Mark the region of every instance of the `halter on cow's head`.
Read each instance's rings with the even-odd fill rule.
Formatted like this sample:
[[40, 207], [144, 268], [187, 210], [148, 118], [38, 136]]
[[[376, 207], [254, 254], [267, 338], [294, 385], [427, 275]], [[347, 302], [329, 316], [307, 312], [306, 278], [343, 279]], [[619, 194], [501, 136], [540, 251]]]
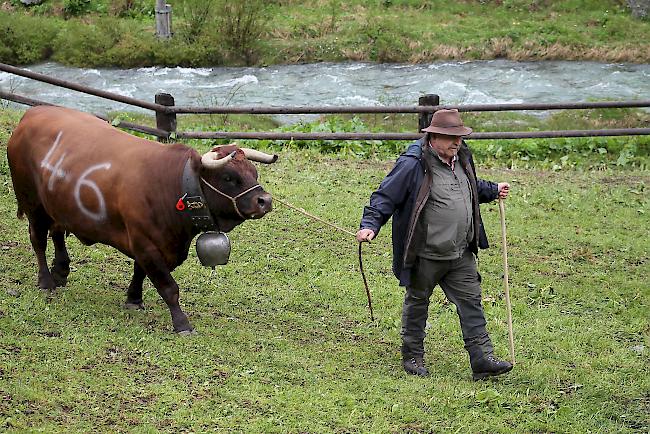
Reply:
[[[212, 150], [203, 155], [201, 159], [202, 167], [200, 175], [202, 183], [209, 188], [204, 190], [210, 208], [218, 206], [220, 214], [230, 214], [232, 220], [240, 220], [260, 218], [272, 210], [272, 202], [271, 195], [264, 191], [257, 181], [258, 176], [256, 168], [248, 160], [269, 164], [277, 160], [277, 155], [270, 155], [256, 150], [245, 148], [239, 148], [234, 144], [214, 147]], [[230, 206], [221, 204], [228, 203], [224, 200], [230, 201]]]

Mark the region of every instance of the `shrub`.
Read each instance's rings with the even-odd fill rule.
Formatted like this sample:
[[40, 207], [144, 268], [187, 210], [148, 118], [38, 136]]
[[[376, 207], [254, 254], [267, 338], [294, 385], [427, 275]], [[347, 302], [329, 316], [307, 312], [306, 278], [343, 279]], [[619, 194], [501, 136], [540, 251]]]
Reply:
[[188, 44], [181, 40], [173, 38], [168, 41], [156, 41], [154, 45], [154, 63], [159, 65], [191, 67], [189, 66], [220, 65], [223, 61], [223, 56], [219, 46], [210, 37], [201, 37], [196, 44]]
[[66, 27], [66, 31], [61, 32], [54, 43], [55, 49], [54, 60], [66, 64], [78, 66], [99, 66], [107, 64], [106, 52], [116, 45], [120, 40], [123, 34], [129, 33], [125, 28], [125, 24], [116, 19], [106, 18], [96, 25], [83, 23], [78, 21], [70, 21]]
[[91, 11], [91, 0], [65, 0], [63, 5], [63, 9], [64, 17], [67, 18], [74, 17], [86, 14]]
[[207, 0], [197, 3], [192, 2], [183, 4], [182, 15], [184, 18], [184, 22], [179, 27], [179, 31], [177, 32], [177, 36], [181, 37], [189, 43], [194, 43], [198, 40], [200, 36], [204, 34], [206, 26], [212, 25], [214, 28], [214, 6], [215, 0]]
[[[56, 22], [39, 17], [33, 17], [20, 14], [8, 14], [0, 12], [0, 61], [16, 65], [33, 63], [47, 59], [51, 56], [53, 49], [52, 41], [55, 39], [58, 32], [58, 28]], [[38, 28], [38, 32], [33, 30]]]
[[155, 13], [155, 9], [153, 3], [145, 0], [115, 0], [111, 2], [110, 11], [112, 15], [125, 18], [153, 17]]
[[221, 4], [219, 12], [220, 22], [219, 31], [228, 50], [230, 55], [234, 59], [243, 59], [247, 66], [253, 64], [257, 57], [257, 51], [259, 47], [259, 40], [261, 36], [266, 30], [266, 24], [268, 16], [268, 10], [263, 0], [243, 0], [236, 2], [226, 1]]

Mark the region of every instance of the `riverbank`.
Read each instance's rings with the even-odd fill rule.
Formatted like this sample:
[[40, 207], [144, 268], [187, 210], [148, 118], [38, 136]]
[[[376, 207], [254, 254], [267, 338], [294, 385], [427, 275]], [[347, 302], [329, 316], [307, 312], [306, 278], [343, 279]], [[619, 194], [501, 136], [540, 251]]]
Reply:
[[422, 63], [438, 60], [508, 59], [515, 60], [590, 60], [612, 62], [650, 63], [650, 21], [634, 18], [624, 2], [616, 0], [587, 0], [578, 7], [574, 1], [543, 2], [528, 0], [497, 1], [419, 2], [407, 0], [353, 1], [325, 0], [264, 2], [257, 0], [234, 2], [184, 0], [173, 3], [173, 38], [164, 42], [155, 37], [154, 16], [151, 3], [137, 0], [126, 2], [54, 0], [28, 8], [14, 2], [4, 2], [0, 15], [0, 61], [13, 64], [31, 64], [49, 59], [70, 66], [91, 67], [105, 66], [132, 67], [156, 65], [191, 66], [246, 65], [354, 61]]

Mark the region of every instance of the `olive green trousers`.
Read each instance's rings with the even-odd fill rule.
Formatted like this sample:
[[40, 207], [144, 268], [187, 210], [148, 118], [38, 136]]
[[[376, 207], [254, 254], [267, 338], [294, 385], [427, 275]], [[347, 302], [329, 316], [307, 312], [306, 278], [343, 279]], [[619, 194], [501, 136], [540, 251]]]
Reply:
[[480, 276], [478, 273], [474, 254], [467, 249], [461, 258], [450, 260], [434, 260], [418, 257], [415, 265], [412, 270], [411, 283], [406, 289], [402, 312], [402, 354], [404, 358], [424, 356], [424, 339], [426, 335], [425, 329], [428, 316], [429, 301], [435, 286], [440, 285], [448, 300], [455, 305], [459, 317], [463, 337], [466, 342], [480, 336], [487, 335], [485, 318], [481, 300]]

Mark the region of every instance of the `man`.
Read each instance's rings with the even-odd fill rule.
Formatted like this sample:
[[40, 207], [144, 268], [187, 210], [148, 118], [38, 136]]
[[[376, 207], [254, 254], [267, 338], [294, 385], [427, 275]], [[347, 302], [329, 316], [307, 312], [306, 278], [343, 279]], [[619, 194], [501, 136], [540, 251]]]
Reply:
[[403, 367], [407, 373], [422, 376], [429, 375], [424, 363], [424, 338], [430, 297], [435, 286], [439, 284], [448, 299], [456, 306], [474, 380], [506, 373], [512, 369], [511, 363], [494, 358], [481, 301], [480, 276], [477, 271], [475, 256], [480, 248], [487, 248], [488, 244], [479, 209], [479, 204], [501, 198], [505, 199], [509, 191], [509, 183], [496, 183], [477, 179], [471, 152], [462, 139], [473, 130], [464, 126], [457, 110], [440, 110], [435, 112], [424, 137], [411, 145], [398, 159], [394, 167], [371, 196], [369, 205], [365, 206], [359, 230], [356, 235], [358, 242], [371, 241], [392, 215], [393, 259], [393, 270], [401, 285], [406, 287], [402, 313], [402, 347]]

